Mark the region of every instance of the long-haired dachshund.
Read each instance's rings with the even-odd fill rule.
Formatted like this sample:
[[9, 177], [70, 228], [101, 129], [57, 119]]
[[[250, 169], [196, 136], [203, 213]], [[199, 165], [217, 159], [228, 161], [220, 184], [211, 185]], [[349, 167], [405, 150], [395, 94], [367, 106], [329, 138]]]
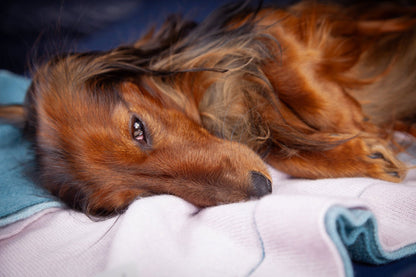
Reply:
[[33, 142], [40, 183], [70, 206], [93, 215], [121, 213], [135, 198], [165, 193], [178, 196], [200, 207], [242, 201], [260, 197], [271, 192], [271, 182], [266, 163], [295, 177], [316, 178], [364, 176], [399, 182], [406, 176], [406, 166], [395, 157], [400, 147], [393, 140], [392, 131], [399, 130], [415, 134], [416, 110], [416, 21], [415, 8], [381, 4], [364, 12], [359, 8], [309, 2], [303, 2], [284, 9], [266, 8], [250, 9], [247, 4], [230, 4], [219, 9], [199, 24], [171, 16], [158, 31], [152, 29], [134, 44], [103, 52], [71, 53], [55, 57], [36, 69], [24, 105], [1, 106], [0, 113], [2, 120], [22, 127]]

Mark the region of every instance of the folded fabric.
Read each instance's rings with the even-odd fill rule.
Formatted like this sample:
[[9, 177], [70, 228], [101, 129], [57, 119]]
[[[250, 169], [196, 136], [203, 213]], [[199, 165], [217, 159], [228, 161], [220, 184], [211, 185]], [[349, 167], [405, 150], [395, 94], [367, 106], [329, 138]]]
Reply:
[[123, 216], [98, 222], [94, 222], [81, 213], [56, 208], [35, 219], [31, 218], [0, 229], [0, 275], [39, 276], [88, 276], [103, 271], [99, 276], [116, 276], [128, 272], [132, 276], [353, 276], [351, 259], [377, 264], [382, 264], [415, 253], [416, 231], [416, 180], [414, 171], [402, 185], [364, 178], [329, 179], [313, 181], [292, 179], [273, 170], [275, 192], [257, 201], [219, 206], [200, 210], [183, 200], [173, 196], [159, 196], [140, 199], [134, 202]]
[[[33, 158], [29, 143], [23, 139], [20, 130], [14, 127], [7, 125], [0, 125], [0, 218], [0, 227], [28, 217], [43, 209], [62, 205], [57, 201], [48, 193], [39, 187], [33, 184], [29, 177], [27, 172], [31, 165]], [[0, 104], [7, 104], [22, 103], [27, 89], [31, 80], [18, 76], [6, 71], [0, 71]]]

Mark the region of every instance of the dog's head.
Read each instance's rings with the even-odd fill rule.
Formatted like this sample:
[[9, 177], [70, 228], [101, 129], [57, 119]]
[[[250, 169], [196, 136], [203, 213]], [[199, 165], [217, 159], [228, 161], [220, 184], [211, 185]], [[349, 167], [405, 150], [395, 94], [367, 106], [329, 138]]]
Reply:
[[[169, 18], [158, 32], [150, 31], [132, 47], [120, 47], [109, 51], [62, 55], [52, 59], [34, 71], [33, 81], [26, 98], [24, 110], [14, 107], [0, 108], [0, 117], [17, 125], [24, 122], [26, 132], [33, 140], [38, 168], [40, 183], [72, 207], [94, 215], [103, 215], [121, 212], [135, 199], [139, 197], [166, 193], [178, 196], [200, 207], [243, 201], [262, 196], [271, 192], [271, 179], [263, 161], [252, 149], [259, 150], [257, 139], [263, 146], [268, 136], [268, 131], [261, 127], [258, 120], [249, 120], [257, 117], [246, 110], [247, 99], [240, 99], [240, 103], [229, 107], [235, 100], [235, 95], [249, 88], [237, 71], [254, 78], [258, 70], [237, 70], [251, 64], [265, 48], [254, 40], [255, 32], [251, 23], [228, 26], [236, 14], [243, 19], [249, 14], [249, 10], [236, 4], [220, 9], [200, 25], [175, 17]], [[224, 79], [221, 74], [230, 70], [229, 77], [219, 90], [215, 87], [216, 80]], [[203, 92], [211, 89], [210, 96], [206, 97]], [[231, 113], [232, 120], [222, 120]], [[252, 139], [247, 141], [253, 132], [257, 134]], [[226, 97], [214, 93], [223, 91]], [[234, 140], [249, 144], [250, 148]]]
[[242, 144], [221, 139], [211, 134], [202, 127], [198, 108], [193, 98], [180, 92], [175, 95], [168, 95], [157, 88], [157, 78], [130, 71], [129, 65], [115, 58], [116, 51], [105, 53], [76, 54], [54, 59], [38, 69], [26, 99], [27, 132], [33, 137], [41, 183], [71, 206], [91, 214], [105, 214], [121, 212], [135, 199], [139, 197], [166, 193], [178, 196], [198, 206], [203, 207], [246, 200], [262, 196], [271, 192], [271, 182], [265, 165], [258, 155]]

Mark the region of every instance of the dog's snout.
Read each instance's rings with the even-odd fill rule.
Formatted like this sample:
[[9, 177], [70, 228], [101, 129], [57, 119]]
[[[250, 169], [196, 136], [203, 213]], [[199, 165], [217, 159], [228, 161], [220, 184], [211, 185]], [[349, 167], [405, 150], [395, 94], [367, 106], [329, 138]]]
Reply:
[[251, 195], [256, 198], [261, 197], [268, 194], [272, 192], [272, 184], [270, 180], [264, 175], [260, 172], [252, 171], [251, 174], [251, 179], [253, 187], [253, 189]]

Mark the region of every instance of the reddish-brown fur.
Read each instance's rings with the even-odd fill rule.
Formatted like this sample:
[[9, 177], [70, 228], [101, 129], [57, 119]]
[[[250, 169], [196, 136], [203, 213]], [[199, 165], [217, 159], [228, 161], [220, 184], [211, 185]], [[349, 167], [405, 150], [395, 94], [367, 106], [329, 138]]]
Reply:
[[202, 207], [257, 198], [270, 192], [270, 177], [265, 163], [296, 177], [316, 178], [364, 176], [399, 182], [406, 176], [406, 166], [396, 158], [398, 147], [392, 139], [392, 130], [396, 128], [414, 135], [416, 110], [416, 42], [414, 9], [381, 5], [363, 13], [358, 9], [304, 2], [285, 9], [266, 8], [256, 12], [236, 5], [225, 7], [199, 26], [173, 17], [156, 33], [153, 29], [134, 45], [100, 53], [68, 54], [51, 60], [37, 69], [24, 106], [0, 107], [0, 117], [13, 124], [25, 126], [26, 133], [33, 139], [41, 184], [72, 207], [96, 215], [120, 213], [137, 197], [166, 193], [176, 195]]

